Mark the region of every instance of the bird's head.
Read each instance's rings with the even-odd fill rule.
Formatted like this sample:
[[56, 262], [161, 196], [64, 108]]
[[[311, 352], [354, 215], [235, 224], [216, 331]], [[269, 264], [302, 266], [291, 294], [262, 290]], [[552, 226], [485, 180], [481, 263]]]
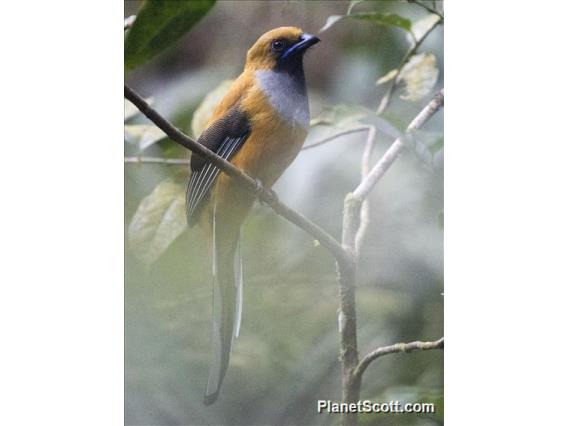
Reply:
[[283, 70], [293, 72], [298, 69], [302, 69], [302, 58], [307, 49], [320, 41], [316, 36], [304, 32], [300, 29], [295, 27], [280, 27], [267, 32], [261, 36], [249, 50], [247, 55], [246, 68], [254, 70]]

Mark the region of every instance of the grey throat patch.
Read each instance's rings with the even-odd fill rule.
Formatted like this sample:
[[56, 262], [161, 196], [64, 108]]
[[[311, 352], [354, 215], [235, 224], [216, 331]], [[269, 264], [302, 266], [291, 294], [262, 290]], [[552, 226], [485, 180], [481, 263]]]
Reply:
[[256, 71], [255, 76], [260, 87], [274, 109], [287, 121], [294, 125], [300, 126], [307, 130], [309, 124], [309, 109], [307, 95], [304, 83], [298, 80], [290, 74], [283, 72], [278, 72], [267, 70]]

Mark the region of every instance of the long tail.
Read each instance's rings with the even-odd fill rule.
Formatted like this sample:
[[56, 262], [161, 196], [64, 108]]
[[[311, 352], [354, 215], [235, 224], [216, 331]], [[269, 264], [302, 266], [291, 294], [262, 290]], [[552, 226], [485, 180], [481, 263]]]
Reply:
[[216, 212], [214, 207], [213, 216], [213, 315], [212, 338], [212, 363], [210, 367], [208, 382], [203, 402], [208, 406], [216, 401], [228, 366], [233, 339], [238, 336], [241, 321], [243, 288], [242, 267], [242, 261], [240, 249], [240, 227], [236, 229], [228, 229], [224, 221], [218, 219]]

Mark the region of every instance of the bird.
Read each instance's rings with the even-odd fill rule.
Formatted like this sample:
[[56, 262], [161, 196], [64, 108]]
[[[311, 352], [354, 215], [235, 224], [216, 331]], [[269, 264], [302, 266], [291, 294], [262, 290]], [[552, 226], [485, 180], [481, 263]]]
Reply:
[[[319, 42], [319, 38], [296, 27], [280, 27], [269, 31], [260, 36], [247, 53], [244, 69], [214, 110], [204, 130], [197, 141], [252, 177], [266, 188], [270, 189], [299, 153], [307, 135], [310, 117], [303, 63], [304, 54], [312, 46]], [[228, 367], [231, 349], [235, 338], [239, 335], [243, 298], [243, 273], [241, 251], [241, 227], [255, 202], [256, 194], [195, 153], [190, 160], [191, 173], [186, 193], [187, 224], [191, 227], [198, 223], [210, 236], [212, 255], [213, 294], [212, 357], [204, 400], [207, 406], [216, 401]]]

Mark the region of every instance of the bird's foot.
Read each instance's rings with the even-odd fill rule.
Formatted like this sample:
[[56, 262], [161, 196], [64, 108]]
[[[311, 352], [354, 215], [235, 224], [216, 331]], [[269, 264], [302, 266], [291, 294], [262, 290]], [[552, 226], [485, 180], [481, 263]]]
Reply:
[[263, 184], [259, 178], [255, 179], [257, 184], [255, 192], [261, 204], [265, 206], [271, 206], [278, 201], [278, 197], [276, 193], [270, 188], [266, 188]]

